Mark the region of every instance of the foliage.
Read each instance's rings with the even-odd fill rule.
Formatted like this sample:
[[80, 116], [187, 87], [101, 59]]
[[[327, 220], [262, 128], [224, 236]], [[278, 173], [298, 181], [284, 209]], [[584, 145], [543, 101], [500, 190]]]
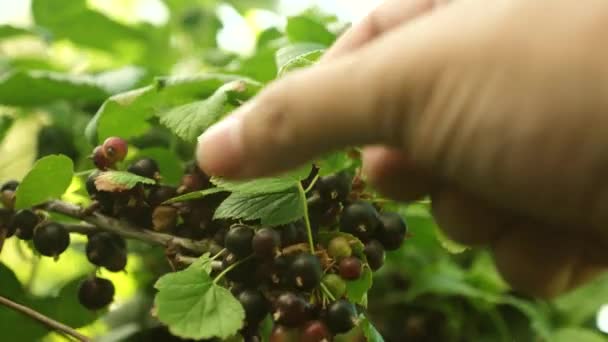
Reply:
[[[310, 11], [286, 19], [286, 27], [272, 27], [257, 33], [256, 50], [245, 56], [222, 50], [215, 39], [224, 25], [215, 14], [220, 1], [164, 0], [170, 18], [158, 26], [144, 22], [128, 22], [94, 8], [86, 0], [31, 1], [33, 22], [29, 27], [0, 25], [0, 51], [10, 51], [0, 58], [0, 172], [1, 183], [16, 178], [22, 182], [15, 193], [17, 209], [34, 207], [56, 198], [87, 206], [91, 201], [86, 195], [86, 177], [93, 165], [87, 153], [111, 135], [128, 139], [130, 153], [118, 169], [123, 170], [128, 162], [148, 156], [158, 162], [163, 185], [183, 186], [182, 169], [192, 160], [197, 136], [258, 92], [265, 84], [294, 70], [314, 65], [337, 36], [338, 20]], [[595, 317], [600, 306], [608, 301], [608, 277], [604, 277], [572, 293], [549, 303], [515, 295], [498, 275], [487, 251], [458, 245], [442, 235], [431, 218], [426, 201], [407, 205], [387, 202], [384, 209], [397, 211], [408, 220], [410, 236], [401, 249], [388, 253], [385, 266], [374, 275], [367, 267], [360, 279], [347, 282], [347, 297], [363, 307], [355, 334], [364, 335], [369, 341], [426, 340], [449, 341], [602, 341], [607, 337], [595, 328]], [[0, 258], [0, 294], [89, 334], [103, 336], [103, 342], [123, 340], [155, 330], [159, 321], [169, 326], [168, 331], [185, 338], [231, 338], [243, 325], [244, 310], [236, 299], [212, 274], [212, 256], [206, 254], [184, 269], [172, 273], [162, 249], [130, 241], [128, 274], [109, 276], [117, 286], [116, 309], [91, 313], [79, 306], [76, 300], [80, 280], [92, 269], [74, 255], [84, 250], [85, 239], [76, 240], [57, 262], [69, 278], [63, 285], [46, 281], [58, 271], [35, 267], [38, 256], [28, 261], [31, 244], [24, 242], [7, 243], [3, 236]], [[185, 192], [163, 203], [176, 205], [209, 199], [218, 203], [214, 218], [250, 222], [272, 227], [299, 221], [306, 215], [306, 199], [301, 182], [309, 175], [312, 164], [288, 174], [246, 182], [235, 182], [213, 177], [208, 189]], [[0, 319], [12, 340], [25, 341], [54, 338], [42, 326], [0, 306]], [[155, 184], [155, 180], [122, 171], [106, 171], [95, 181], [103, 191], [120, 191], [130, 195]], [[356, 174], [360, 161], [350, 151], [337, 151], [314, 161], [321, 177], [345, 170]], [[274, 9], [274, 1], [228, 1], [244, 16], [254, 8]], [[78, 222], [64, 214], [52, 213], [50, 218], [66, 223]], [[353, 252], [362, 255], [363, 245], [353, 237]], [[272, 319], [265, 319], [264, 337], [271, 332]], [[48, 129], [54, 129], [62, 139], [48, 139]], [[150, 240], [165, 242], [162, 235], [144, 236]], [[331, 237], [320, 235], [322, 243]], [[140, 237], [140, 231], [128, 233]]]

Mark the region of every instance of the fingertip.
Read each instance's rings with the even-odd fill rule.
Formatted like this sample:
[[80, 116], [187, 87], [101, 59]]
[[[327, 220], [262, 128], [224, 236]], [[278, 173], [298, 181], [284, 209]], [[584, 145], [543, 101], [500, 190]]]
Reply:
[[206, 130], [198, 139], [196, 155], [199, 166], [206, 174], [218, 176], [231, 177], [238, 177], [242, 172], [244, 160], [244, 156], [241, 135], [242, 123], [238, 115], [233, 114]]

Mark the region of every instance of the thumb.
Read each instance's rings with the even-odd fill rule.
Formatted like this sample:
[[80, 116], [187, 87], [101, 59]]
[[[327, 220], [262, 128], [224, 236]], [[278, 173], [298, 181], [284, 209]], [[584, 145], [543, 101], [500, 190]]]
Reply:
[[[253, 100], [207, 131], [199, 138], [198, 157], [201, 168], [209, 174], [235, 178], [246, 178], [272, 174], [287, 170], [324, 153], [335, 149], [354, 145], [377, 144], [402, 145], [407, 113], [416, 112], [416, 107], [421, 101], [413, 97], [427, 93], [433, 71], [438, 70], [432, 65], [440, 65], [438, 58], [428, 58], [428, 52], [438, 50], [429, 48], [427, 37], [433, 26], [428, 23], [419, 29], [408, 25], [387, 34], [353, 53], [326, 62], [309, 69], [292, 73], [268, 86]], [[447, 54], [441, 53], [441, 60], [449, 60]], [[424, 20], [433, 20], [429, 14]]]

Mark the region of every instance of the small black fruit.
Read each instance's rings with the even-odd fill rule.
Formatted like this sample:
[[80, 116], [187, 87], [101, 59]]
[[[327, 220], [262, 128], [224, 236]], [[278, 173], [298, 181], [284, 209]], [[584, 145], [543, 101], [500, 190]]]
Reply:
[[351, 190], [351, 179], [344, 171], [339, 173], [322, 177], [318, 180], [317, 187], [321, 196], [324, 200], [341, 202], [346, 200]]
[[253, 253], [258, 257], [264, 259], [271, 259], [275, 257], [279, 254], [279, 248], [281, 244], [280, 238], [280, 234], [275, 230], [271, 228], [263, 228], [255, 232], [252, 241], [252, 245]]
[[237, 298], [242, 305], [245, 311], [247, 324], [249, 326], [255, 326], [259, 324], [265, 317], [269, 312], [269, 303], [262, 293], [260, 291], [252, 289], [246, 289], [239, 293]]
[[341, 260], [339, 264], [339, 273], [342, 278], [348, 280], [355, 280], [361, 277], [362, 271], [362, 264], [360, 260], [354, 256], [350, 256]]
[[15, 231], [10, 223], [11, 223], [13, 214], [13, 211], [9, 209], [0, 207], [0, 235], [4, 230], [5, 232], [5, 237], [11, 237], [15, 232]]
[[111, 167], [113, 166], [113, 164], [106, 156], [101, 146], [97, 146], [93, 151], [91, 156], [90, 157], [93, 162], [94, 165], [100, 170], [106, 170]]
[[40, 221], [39, 217], [36, 213], [29, 209], [23, 209], [16, 212], [12, 219], [10, 224], [11, 226], [10, 230], [14, 230], [17, 237], [23, 240], [31, 240], [34, 234], [34, 229]]
[[279, 324], [288, 327], [295, 327], [300, 325], [309, 318], [309, 314], [308, 305], [302, 297], [290, 292], [282, 293], [276, 300], [275, 309], [273, 316], [274, 320]]
[[340, 230], [354, 235], [363, 241], [368, 241], [373, 235], [380, 224], [376, 209], [370, 204], [366, 202], [360, 201], [347, 206], [342, 213], [340, 220]]
[[19, 182], [15, 180], [10, 180], [6, 182], [5, 182], [0, 189], [0, 192], [7, 191], [16, 191], [17, 187], [19, 186]]
[[332, 332], [336, 334], [344, 333], [349, 331], [355, 326], [356, 318], [356, 312], [354, 307], [351, 303], [344, 299], [331, 303], [327, 309], [326, 316], [326, 321], [327, 325]]
[[33, 242], [36, 249], [40, 254], [52, 257], [56, 257], [66, 250], [70, 243], [70, 237], [68, 232], [60, 223], [49, 223], [47, 224], [38, 226], [34, 231]]
[[407, 233], [407, 228], [406, 223], [402, 217], [399, 214], [392, 212], [381, 213], [380, 218], [381, 224], [377, 232], [377, 239], [381, 242], [385, 249], [390, 251], [398, 249], [403, 242]]
[[[255, 283], [256, 279], [256, 263], [254, 259], [248, 259], [232, 269], [226, 274], [226, 278], [232, 281], [250, 284]], [[225, 270], [233, 265], [240, 260], [238, 257], [232, 253], [228, 253], [222, 260], [222, 269]]]
[[376, 240], [371, 240], [365, 244], [364, 252], [367, 258], [368, 263], [372, 271], [376, 271], [381, 268], [384, 264], [385, 252], [384, 248], [381, 243]]
[[331, 334], [326, 325], [322, 321], [314, 320], [315, 321], [310, 321], [306, 323], [302, 329], [300, 340], [300, 342], [329, 342], [331, 339]]
[[90, 310], [98, 310], [110, 304], [113, 300], [115, 290], [112, 282], [104, 278], [94, 277], [85, 280], [79, 287], [78, 296], [79, 302], [86, 308]]
[[113, 272], [117, 272], [122, 270], [125, 268], [127, 260], [126, 243], [124, 239], [118, 235], [107, 232], [100, 232], [89, 236], [86, 246], [86, 254], [89, 261], [95, 265], [104, 267]]
[[144, 158], [138, 160], [133, 163], [128, 167], [127, 171], [140, 176], [153, 179], [160, 179], [160, 173], [158, 165], [155, 160], [148, 158]]
[[225, 248], [230, 252], [237, 256], [237, 257], [242, 258], [252, 254], [252, 242], [254, 234], [253, 229], [248, 226], [242, 225], [238, 225], [231, 228], [227, 233], [225, 237], [224, 244]]
[[305, 291], [314, 289], [320, 282], [323, 275], [323, 271], [319, 260], [316, 256], [306, 253], [301, 253], [295, 257], [290, 266], [290, 271], [291, 279], [295, 287]]
[[177, 189], [171, 186], [161, 185], [162, 186], [157, 186], [151, 189], [147, 197], [147, 202], [150, 206], [155, 207], [168, 200], [176, 196], [177, 194]]

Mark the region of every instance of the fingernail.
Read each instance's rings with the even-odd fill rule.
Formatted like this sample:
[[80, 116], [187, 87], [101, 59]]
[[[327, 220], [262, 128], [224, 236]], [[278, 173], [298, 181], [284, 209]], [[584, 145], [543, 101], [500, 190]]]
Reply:
[[243, 160], [243, 154], [241, 136], [241, 125], [240, 115], [234, 113], [208, 129], [198, 138], [197, 155], [199, 165], [203, 171], [209, 175], [224, 176], [236, 175], [241, 167]]

